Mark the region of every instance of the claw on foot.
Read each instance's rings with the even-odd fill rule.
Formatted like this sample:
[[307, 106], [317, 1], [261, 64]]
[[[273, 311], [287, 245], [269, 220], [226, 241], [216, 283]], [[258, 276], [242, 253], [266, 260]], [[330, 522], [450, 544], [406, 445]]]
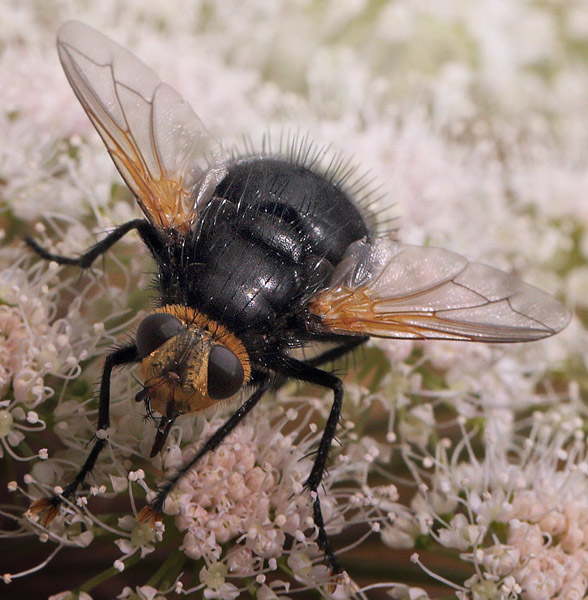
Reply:
[[155, 511], [151, 505], [147, 505], [138, 513], [137, 518], [137, 522], [144, 523], [150, 521], [151, 527], [155, 527], [155, 524], [162, 521], [162, 513], [158, 511]]
[[43, 527], [47, 527], [55, 518], [59, 512], [59, 500], [55, 497], [44, 497], [37, 500], [32, 503], [29, 510], [36, 515], [40, 515], [44, 513], [41, 518], [40, 522]]
[[329, 569], [331, 576], [330, 582], [328, 584], [327, 589], [330, 594], [334, 594], [339, 586], [345, 586], [349, 585], [350, 581], [349, 576], [346, 571], [335, 571], [331, 568]]

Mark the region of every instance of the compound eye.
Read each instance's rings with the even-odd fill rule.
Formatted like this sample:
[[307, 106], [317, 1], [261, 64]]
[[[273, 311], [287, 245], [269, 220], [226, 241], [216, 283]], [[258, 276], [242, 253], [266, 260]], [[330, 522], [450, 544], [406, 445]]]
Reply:
[[154, 313], [144, 318], [137, 329], [136, 340], [137, 351], [141, 359], [145, 358], [167, 341], [179, 333], [183, 327], [183, 323], [176, 317], [168, 313]]
[[225, 347], [220, 345], [215, 345], [212, 349], [209, 356], [208, 371], [208, 394], [211, 399], [218, 400], [228, 398], [236, 393], [243, 386], [244, 376], [243, 365], [239, 359], [232, 351]]

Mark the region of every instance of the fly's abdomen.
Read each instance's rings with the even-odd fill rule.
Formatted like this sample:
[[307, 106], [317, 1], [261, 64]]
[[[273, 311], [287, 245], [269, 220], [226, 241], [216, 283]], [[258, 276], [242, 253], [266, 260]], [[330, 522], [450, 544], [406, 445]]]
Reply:
[[[351, 243], [370, 235], [360, 212], [348, 197], [332, 182], [304, 167], [281, 160], [264, 158], [241, 161], [232, 165], [200, 219], [197, 227], [172, 262], [181, 265], [172, 272], [182, 280], [175, 285], [169, 281], [162, 288], [182, 290], [186, 297], [179, 300], [226, 324], [236, 332], [247, 330], [270, 331], [279, 324], [290, 323], [309, 297], [325, 283]], [[177, 303], [177, 298], [165, 299]]]
[[357, 240], [370, 235], [362, 214], [346, 194], [336, 183], [304, 166], [276, 158], [243, 159], [229, 166], [228, 174], [216, 189], [215, 195], [228, 200], [236, 205], [243, 221], [253, 221], [263, 215], [271, 217], [276, 226], [265, 237], [279, 236], [283, 233], [291, 237], [300, 252], [326, 258], [334, 266], [340, 261], [349, 245]]
[[207, 250], [202, 252], [204, 260], [191, 269], [189, 304], [196, 306], [212, 317], [228, 325], [235, 332], [250, 329], [266, 330], [276, 324], [287, 309], [300, 288], [298, 267], [277, 253], [272, 252], [237, 232], [231, 232], [226, 228], [216, 232], [214, 243], [210, 240]]

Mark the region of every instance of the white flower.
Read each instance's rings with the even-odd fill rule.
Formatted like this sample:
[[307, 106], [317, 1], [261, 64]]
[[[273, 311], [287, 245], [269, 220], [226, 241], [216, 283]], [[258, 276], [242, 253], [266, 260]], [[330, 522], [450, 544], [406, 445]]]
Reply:
[[484, 555], [483, 562], [485, 569], [490, 573], [500, 576], [506, 576], [513, 572], [520, 564], [521, 549], [513, 546], [501, 545], [496, 545], [483, 550]]
[[465, 550], [470, 549], [481, 542], [485, 533], [484, 529], [469, 523], [467, 518], [461, 514], [457, 514], [452, 520], [447, 529], [442, 529], [439, 533], [439, 542], [444, 546], [455, 548], [459, 550]]
[[152, 552], [155, 548], [153, 544], [155, 542], [157, 535], [153, 527], [148, 523], [140, 523], [132, 517], [128, 515], [118, 519], [118, 524], [121, 530], [130, 534], [128, 538], [122, 538], [114, 541], [126, 558], [131, 555], [139, 549], [142, 557]]
[[[325, 585], [330, 575], [322, 567], [317, 570], [312, 563], [321, 554], [316, 544], [310, 499], [302, 484], [311, 464], [310, 458], [304, 458], [310, 448], [315, 447], [322, 432], [316, 431], [300, 441], [300, 432], [295, 430], [287, 435], [280, 432], [285, 420], [275, 418], [284, 412], [280, 408], [272, 415], [261, 407], [255, 419], [248, 419], [228, 436], [218, 450], [205, 456], [187, 476], [181, 480], [170, 496], [166, 511], [174, 515], [179, 530], [185, 532], [182, 550], [193, 559], [204, 557], [211, 566], [201, 571], [201, 580], [209, 597], [230, 597], [237, 588], [225, 581], [229, 577], [248, 577], [264, 568], [272, 570], [272, 561], [285, 557], [297, 577], [319, 583], [323, 577]], [[336, 505], [327, 493], [321, 502], [328, 529], [332, 530], [338, 522]], [[205, 424], [202, 436], [206, 436], [223, 422], [220, 418]], [[332, 466], [331, 476], [337, 478], [338, 469], [347, 470], [345, 462], [340, 467]], [[184, 457], [189, 456], [199, 445], [184, 450]], [[223, 548], [228, 541], [235, 545], [227, 551]], [[284, 417], [289, 420], [289, 410]], [[324, 481], [327, 490], [329, 480]]]
[[136, 587], [134, 591], [129, 587], [127, 585], [123, 590], [121, 594], [116, 597], [122, 600], [126, 599], [139, 600], [163, 600], [164, 596], [160, 595], [157, 589], [156, 589], [151, 586], [146, 585]]
[[432, 434], [435, 422], [434, 419], [432, 406], [428, 404], [423, 404], [412, 407], [407, 413], [400, 423], [399, 428], [400, 434], [406, 442], [415, 444], [423, 447], [427, 445], [430, 435]]
[[239, 596], [240, 592], [236, 586], [226, 581], [227, 569], [223, 563], [217, 563], [209, 567], [204, 567], [200, 572], [200, 580], [207, 585], [204, 592], [204, 598], [221, 598], [224, 600], [233, 600]]
[[410, 587], [403, 585], [398, 585], [391, 589], [389, 593], [391, 597], [395, 600], [429, 600], [429, 596], [426, 591], [421, 588], [415, 587]]
[[88, 593], [84, 592], [75, 593], [71, 591], [66, 591], [55, 595], [50, 596], [47, 600], [92, 600], [92, 597]]
[[[430, 556], [451, 554], [469, 574], [457, 585], [435, 575], [460, 598], [503, 600], [538, 598], [578, 600], [586, 596], [588, 515], [584, 430], [588, 343], [584, 311], [588, 256], [587, 61], [583, 48], [588, 12], [582, 4], [499, 0], [370, 3], [365, 1], [200, 3], [191, 0], [124, 2], [115, 0], [83, 6], [76, 15], [127, 45], [185, 96], [210, 130], [228, 146], [246, 134], [256, 143], [264, 131], [308, 130], [317, 143], [334, 145], [382, 182], [383, 198], [371, 196], [374, 211], [403, 221], [384, 224], [403, 242], [442, 246], [517, 274], [580, 308], [567, 332], [538, 344], [501, 347], [455, 342], [375, 341], [349, 365], [342, 427], [320, 495], [329, 533], [351, 525], [394, 548], [428, 546]], [[85, 460], [96, 423], [95, 387], [107, 348], [132, 334], [132, 320], [149, 307], [149, 257], [140, 254], [138, 237], [122, 240], [92, 272], [82, 273], [40, 261], [17, 240], [27, 233], [58, 253], [77, 254], [114, 226], [140, 214], [64, 79], [54, 52], [55, 29], [71, 12], [65, 4], [20, 3], [5, 7], [0, 24], [0, 194], [3, 209], [0, 236], [0, 452], [2, 461], [32, 460], [31, 471], [9, 488], [29, 501], [64, 487]], [[292, 385], [266, 401], [170, 495], [166, 534], [137, 525], [130, 513], [223, 421], [184, 417], [175, 424], [164, 455], [138, 464], [149, 453], [154, 432], [132, 400], [136, 390], [133, 371], [120, 369], [113, 376], [109, 444], [78, 497], [67, 503], [47, 528], [38, 514], [22, 518], [22, 497], [1, 515], [11, 524], [1, 535], [38, 535], [39, 541], [78, 547], [116, 541], [123, 554], [115, 563], [120, 569], [132, 569], [128, 556], [149, 553], [161, 540], [188, 557], [185, 567], [201, 579], [192, 591], [177, 581], [166, 591], [147, 584], [124, 588], [120, 597], [154, 600], [176, 591], [207, 597], [235, 598], [249, 586], [261, 598], [281, 597], [307, 586], [327, 595], [334, 586], [317, 546], [309, 494], [303, 487], [333, 394], [307, 390], [294, 402]], [[412, 600], [428, 597], [420, 588], [389, 581], [391, 594]], [[131, 507], [118, 522], [105, 507], [116, 496]], [[352, 569], [336, 592], [354, 591]], [[339, 557], [355, 566], [352, 547]], [[4, 574], [6, 583], [30, 571]], [[146, 477], [128, 476], [142, 465]]]
[[[470, 560], [475, 563], [479, 574], [469, 579], [467, 585], [478, 598], [491, 598], [493, 594], [512, 594], [519, 588], [525, 591], [525, 598], [557, 598], [567, 590], [581, 590], [582, 595], [588, 592], [588, 521], [588, 471], [585, 466], [588, 453], [585, 443], [575, 432], [581, 421], [564, 419], [561, 412], [553, 411], [546, 414], [536, 413], [534, 427], [521, 448], [514, 444], [508, 446], [488, 444], [486, 459], [477, 464], [477, 474], [469, 470], [468, 477], [459, 477], [460, 470], [437, 457], [437, 474], [450, 484], [445, 486], [446, 493], [462, 496], [465, 514], [457, 513], [449, 524], [443, 523], [437, 537], [442, 545], [462, 551], [471, 550]], [[561, 460], [568, 460], [568, 470], [562, 471], [558, 465]], [[431, 514], [438, 514], [427, 502], [423, 508]], [[504, 542], [500, 543], [494, 532], [503, 531]]]

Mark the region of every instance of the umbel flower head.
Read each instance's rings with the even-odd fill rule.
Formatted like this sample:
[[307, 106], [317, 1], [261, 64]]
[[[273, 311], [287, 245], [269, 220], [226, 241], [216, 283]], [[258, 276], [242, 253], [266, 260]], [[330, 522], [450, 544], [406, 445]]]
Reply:
[[543, 413], [535, 412], [526, 434], [507, 446], [491, 436], [486, 436], [486, 457], [478, 458], [472, 454], [471, 441], [476, 437], [463, 428], [463, 443], [457, 443], [452, 453], [450, 440], [443, 440], [436, 456], [423, 457], [421, 462], [423, 479], [420, 493], [412, 499], [419, 520], [434, 523], [429, 532], [441, 546], [459, 551], [463, 560], [473, 563], [475, 573], [455, 590], [459, 598], [501, 599], [582, 598], [586, 594], [588, 578], [588, 472], [587, 451], [581, 420], [569, 404]]
[[[13, 263], [0, 273], [0, 334], [2, 342], [0, 349], [0, 388], [3, 396], [0, 402], [0, 456], [7, 454], [17, 460], [31, 460], [36, 455], [20, 456], [17, 450], [28, 433], [33, 434], [44, 430], [46, 423], [35, 410], [53, 398], [55, 389], [51, 382], [58, 380], [65, 381], [76, 379], [81, 371], [80, 363], [95, 355], [104, 333], [104, 325], [98, 322], [88, 330], [82, 324], [81, 316], [82, 304], [87, 296], [88, 290], [81, 289], [77, 298], [73, 299], [63, 314], [59, 314], [58, 303], [62, 293], [66, 293], [71, 280], [57, 281], [57, 265], [42, 266], [38, 264], [33, 265], [27, 255], [8, 250], [4, 252], [4, 260], [12, 256]], [[39, 458], [47, 458], [47, 450], [39, 451]]]
[[[335, 579], [324, 565], [312, 517], [311, 496], [304, 487], [331, 400], [313, 388], [284, 387], [257, 406], [255, 412], [177, 486], [166, 503], [161, 527], [139, 522], [137, 515], [165, 480], [223, 420], [220, 414], [177, 419], [162, 455], [148, 460], [155, 430], [133, 399], [138, 389], [133, 370], [119, 370], [112, 380], [111, 428], [101, 433], [109, 442], [87, 483], [47, 521], [47, 511], [25, 512], [31, 502], [61, 491], [84, 462], [97, 420], [96, 384], [108, 349], [125, 341], [150, 305], [150, 264], [138, 239], [126, 238], [91, 271], [79, 272], [35, 259], [23, 248], [22, 237], [29, 234], [55, 253], [75, 256], [115, 226], [138, 216], [137, 208], [71, 94], [54, 53], [55, 31], [71, 14], [69, 4], [22, 3], [6, 7], [0, 27], [0, 228], [0, 461], [10, 495], [0, 508], [4, 581], [9, 594], [35, 598], [50, 585], [44, 574], [64, 557], [67, 575], [46, 592], [60, 599], [100, 597], [106, 584], [121, 598], [217, 597], [298, 598], [309, 592], [326, 597], [460, 598], [514, 600], [586, 598], [586, 461], [585, 450], [588, 278], [587, 121], [588, 72], [585, 48], [588, 14], [584, 4], [482, 0], [435, 3], [290, 2], [200, 3], [177, 0], [155, 3], [110, 1], [76, 9], [76, 17], [121, 40], [192, 101], [213, 135], [228, 142], [267, 131], [307, 130], [318, 144], [330, 144], [377, 174], [385, 195], [373, 210], [390, 208], [403, 219], [390, 225], [403, 242], [444, 247], [515, 274], [557, 295], [578, 311], [566, 333], [532, 346], [503, 348], [461, 343], [374, 342], [336, 372], [346, 371], [343, 417], [320, 494], [327, 530], [347, 574]], [[103, 563], [78, 568], [77, 558], [98, 555]]]
[[[137, 558], [148, 556], [170, 533], [176, 540], [180, 565], [189, 558], [203, 564], [198, 574], [199, 584], [185, 587], [178, 580], [173, 588], [189, 594], [204, 589], [206, 597], [236, 598], [248, 588], [242, 583], [253, 578], [262, 597], [272, 597], [289, 591], [294, 585], [327, 591], [338, 585], [349, 591], [351, 582], [344, 577], [335, 579], [323, 563], [313, 519], [312, 499], [304, 485], [321, 432], [310, 417], [319, 416], [324, 407], [318, 402], [307, 399], [302, 402], [284, 397], [274, 404], [262, 406], [256, 419], [246, 421], [232, 433], [216, 451], [210, 453], [174, 488], [165, 506], [165, 513], [173, 517], [165, 527], [160, 523], [154, 527], [129, 515], [118, 519], [116, 526], [105, 524], [103, 517], [92, 513], [93, 495], [127, 494], [136, 517], [135, 498], [138, 488], [150, 499], [155, 493], [147, 484], [144, 470], [130, 471], [126, 477], [110, 475], [110, 484], [91, 488], [89, 497], [80, 496], [75, 503], [69, 503], [47, 524], [37, 513], [28, 514], [29, 523], [41, 537], [48, 537], [61, 545], [84, 547], [93, 541], [92, 531], [99, 529], [116, 537], [115, 542], [122, 554], [112, 565], [121, 572]], [[364, 480], [373, 458], [373, 450], [357, 457], [353, 465], [344, 454], [334, 460], [324, 487], [323, 509], [329, 533], [336, 533], [350, 523], [378, 523], [376, 511], [381, 501], [354, 486], [331, 489], [332, 484]], [[165, 472], [172, 472], [199, 448], [199, 441], [180, 447], [181, 438], [190, 429], [177, 427], [172, 432], [169, 446], [157, 461]], [[195, 439], [204, 439], [225, 421], [218, 417], [210, 420], [197, 419]], [[132, 450], [116, 441], [118, 436], [113, 436], [113, 443], [123, 456]], [[38, 480], [28, 476], [28, 483], [40, 485]], [[122, 459], [116, 467], [123, 472]], [[304, 407], [304, 417], [297, 410]]]

